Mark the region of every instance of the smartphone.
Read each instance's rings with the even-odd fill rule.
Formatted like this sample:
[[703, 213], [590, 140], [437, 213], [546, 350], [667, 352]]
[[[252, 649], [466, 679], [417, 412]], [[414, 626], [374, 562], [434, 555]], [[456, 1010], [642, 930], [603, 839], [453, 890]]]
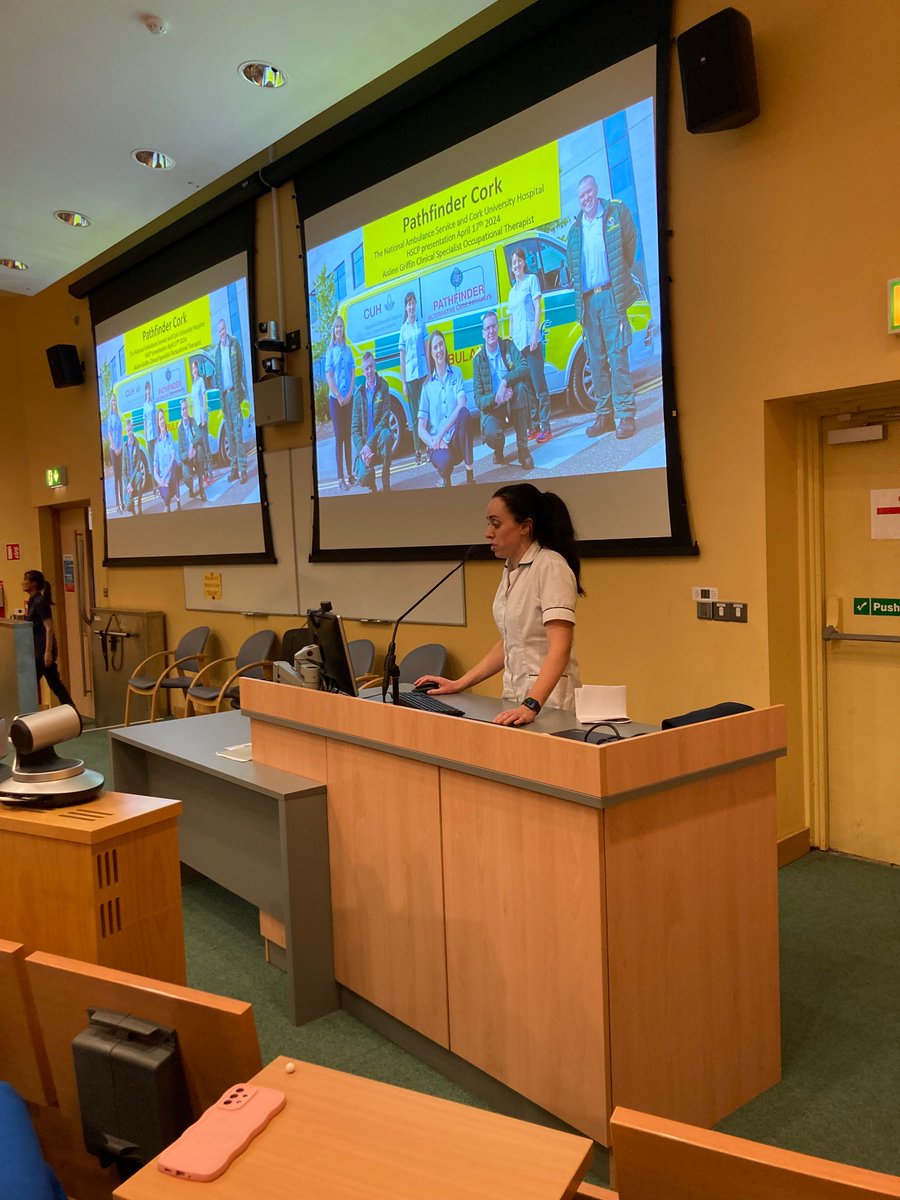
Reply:
[[241, 1083], [233, 1086], [170, 1146], [160, 1154], [157, 1160], [158, 1169], [169, 1176], [195, 1181], [210, 1181], [218, 1178], [253, 1139], [285, 1105], [286, 1096], [278, 1090]]

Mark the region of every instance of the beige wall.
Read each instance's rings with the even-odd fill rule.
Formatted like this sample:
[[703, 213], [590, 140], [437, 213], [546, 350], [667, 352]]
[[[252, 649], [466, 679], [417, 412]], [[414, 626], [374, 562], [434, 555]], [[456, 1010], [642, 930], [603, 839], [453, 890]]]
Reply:
[[[671, 95], [669, 209], [673, 349], [688, 495], [701, 558], [594, 560], [585, 564], [586, 599], [579, 610], [578, 651], [587, 680], [628, 683], [630, 710], [649, 720], [721, 699], [790, 703], [793, 752], [781, 775], [780, 831], [787, 834], [805, 825], [803, 787], [807, 772], [800, 746], [799, 599], [795, 405], [768, 401], [895, 378], [900, 372], [900, 340], [885, 334], [885, 280], [900, 273], [900, 253], [891, 203], [897, 190], [900, 114], [890, 108], [900, 42], [895, 0], [870, 0], [852, 7], [834, 0], [741, 0], [754, 28], [762, 117], [742, 130], [697, 137], [685, 132], [674, 50]], [[74, 341], [90, 356], [88, 313], [59, 284], [34, 299], [0, 300], [0, 360], [4, 365], [4, 426], [0, 457], [1, 542], [19, 540], [32, 556], [40, 549], [33, 505], [51, 502], [40, 480], [43, 467], [62, 461], [70, 467], [69, 498], [100, 501], [93, 386], [54, 393], [42, 348], [57, 341]], [[172, 641], [197, 619], [183, 610], [180, 569], [97, 570], [97, 585], [114, 605], [164, 608]], [[489, 613], [498, 568], [481, 562], [467, 568], [467, 629], [415, 628], [416, 640], [442, 639], [461, 666], [481, 655], [495, 637]], [[290, 188], [279, 196], [287, 329], [302, 325], [304, 312]], [[271, 201], [259, 202], [257, 307], [261, 317], [277, 313]], [[698, 622], [689, 590], [693, 584], [716, 585], [721, 597], [749, 603], [748, 625]], [[721, 8], [716, 0], [677, 0], [675, 34]], [[258, 621], [226, 615], [214, 621], [221, 641], [233, 650]], [[308, 441], [309, 424], [267, 431], [266, 445], [279, 448]]]

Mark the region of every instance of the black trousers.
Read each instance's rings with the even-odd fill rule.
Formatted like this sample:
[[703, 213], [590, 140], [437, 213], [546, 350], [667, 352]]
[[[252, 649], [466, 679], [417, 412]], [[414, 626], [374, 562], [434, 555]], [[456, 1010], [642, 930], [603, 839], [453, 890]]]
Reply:
[[43, 677], [51, 691], [62, 704], [75, 705], [60, 676], [56, 662], [53, 662], [50, 666], [46, 666], [42, 656], [35, 659], [36, 673], [38, 683]]

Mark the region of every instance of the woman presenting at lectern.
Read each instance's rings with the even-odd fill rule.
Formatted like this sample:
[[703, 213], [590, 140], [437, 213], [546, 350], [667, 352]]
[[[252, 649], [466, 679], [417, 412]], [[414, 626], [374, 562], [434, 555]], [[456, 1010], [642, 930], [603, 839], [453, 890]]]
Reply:
[[566, 505], [558, 496], [525, 483], [500, 487], [488, 504], [486, 538], [495, 556], [506, 562], [493, 605], [493, 614], [501, 637], [478, 664], [457, 679], [426, 675], [417, 680], [417, 685], [433, 682], [432, 695], [451, 694], [466, 689], [503, 670], [503, 699], [512, 706], [496, 716], [495, 723], [514, 725], [531, 724], [544, 705], [575, 711], [574, 689], [581, 685], [578, 667], [573, 651], [576, 600], [584, 593], [580, 583], [580, 561], [572, 521]]

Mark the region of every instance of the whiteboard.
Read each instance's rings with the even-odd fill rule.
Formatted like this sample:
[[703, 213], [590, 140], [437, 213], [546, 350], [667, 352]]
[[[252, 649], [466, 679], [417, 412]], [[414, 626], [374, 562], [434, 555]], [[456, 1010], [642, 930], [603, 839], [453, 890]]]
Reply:
[[[298, 583], [302, 608], [316, 607], [323, 600], [331, 600], [335, 612], [348, 619], [393, 621], [453, 567], [454, 561], [375, 563], [309, 563], [312, 540], [312, 447], [291, 450], [295, 517], [298, 553]], [[465, 625], [464, 568], [448, 580], [408, 618], [408, 623]]]
[[[299, 612], [294, 527], [290, 451], [284, 450], [263, 455], [274, 549], [278, 562], [265, 564], [190, 566], [184, 568], [185, 609], [198, 611], [245, 612], [280, 615], [295, 615]], [[210, 600], [205, 596], [204, 577], [209, 571], [221, 575], [221, 600]]]
[[[312, 540], [312, 447], [305, 447], [267, 453], [263, 455], [274, 549], [278, 560], [276, 564], [188, 566], [184, 568], [185, 608], [191, 610], [298, 616], [324, 600], [330, 600], [335, 611], [345, 618], [392, 622], [453, 567], [454, 562], [338, 563], [309, 563]], [[447, 625], [465, 625], [465, 567], [445, 583], [408, 618], [408, 622]], [[204, 578], [209, 570], [221, 575], [221, 600], [209, 600], [204, 593]]]

